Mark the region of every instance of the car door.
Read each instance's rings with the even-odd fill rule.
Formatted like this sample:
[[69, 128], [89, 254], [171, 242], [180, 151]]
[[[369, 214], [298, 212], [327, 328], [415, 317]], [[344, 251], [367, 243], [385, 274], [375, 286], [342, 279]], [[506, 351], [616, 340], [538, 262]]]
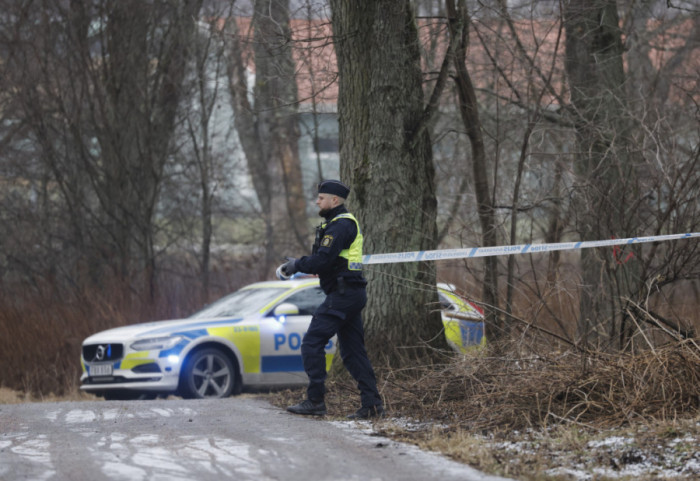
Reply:
[[[326, 297], [319, 286], [311, 286], [296, 291], [275, 306], [261, 324], [261, 372], [264, 382], [272, 384], [305, 383], [307, 379], [304, 371], [301, 353], [301, 345], [303, 337], [309, 325], [313, 313]], [[292, 315], [275, 315], [274, 311], [280, 304], [294, 304], [298, 309], [298, 314]], [[329, 342], [326, 350], [331, 360], [335, 349], [335, 338]]]

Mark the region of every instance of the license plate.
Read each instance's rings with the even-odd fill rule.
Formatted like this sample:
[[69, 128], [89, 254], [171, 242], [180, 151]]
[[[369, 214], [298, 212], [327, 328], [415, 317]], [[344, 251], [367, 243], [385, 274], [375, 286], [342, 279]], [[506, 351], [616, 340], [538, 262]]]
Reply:
[[90, 367], [90, 376], [111, 376], [113, 372], [113, 365], [110, 363], [106, 363], [104, 364], [95, 364]]

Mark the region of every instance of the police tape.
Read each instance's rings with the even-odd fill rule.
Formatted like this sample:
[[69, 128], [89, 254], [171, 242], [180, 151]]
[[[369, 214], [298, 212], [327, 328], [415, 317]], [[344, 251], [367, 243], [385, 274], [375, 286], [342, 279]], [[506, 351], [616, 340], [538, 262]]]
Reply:
[[602, 247], [636, 244], [694, 238], [700, 237], [700, 232], [676, 234], [604, 240], [541, 244], [526, 244], [502, 246], [436, 250], [374, 254], [364, 255], [362, 264], [378, 264], [444, 260], [483, 257], [534, 253]]

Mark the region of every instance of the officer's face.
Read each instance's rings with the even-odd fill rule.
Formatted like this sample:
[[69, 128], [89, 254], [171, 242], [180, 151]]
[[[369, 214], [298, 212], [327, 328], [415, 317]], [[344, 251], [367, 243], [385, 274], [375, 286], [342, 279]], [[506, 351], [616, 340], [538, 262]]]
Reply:
[[327, 194], [318, 194], [316, 202], [317, 207], [319, 208], [320, 212], [327, 211], [337, 206], [338, 204], [338, 197], [333, 195]]

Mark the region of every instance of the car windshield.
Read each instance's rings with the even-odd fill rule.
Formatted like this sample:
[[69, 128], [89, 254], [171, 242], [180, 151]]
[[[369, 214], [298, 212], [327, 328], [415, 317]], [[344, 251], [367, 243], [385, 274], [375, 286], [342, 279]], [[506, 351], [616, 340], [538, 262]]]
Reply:
[[243, 289], [235, 292], [219, 300], [190, 316], [190, 318], [243, 317], [258, 313], [264, 307], [273, 301], [289, 289], [276, 287], [265, 287], [267, 288]]

